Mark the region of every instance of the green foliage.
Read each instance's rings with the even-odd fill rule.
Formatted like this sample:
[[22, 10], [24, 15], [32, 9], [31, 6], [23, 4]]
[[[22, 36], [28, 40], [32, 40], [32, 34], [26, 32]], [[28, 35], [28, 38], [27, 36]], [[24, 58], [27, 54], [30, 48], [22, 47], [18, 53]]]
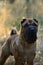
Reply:
[[[6, 32], [9, 29], [11, 30], [12, 27], [16, 27], [17, 28], [17, 30], [20, 30], [20, 23], [22, 19], [22, 17], [36, 18], [41, 26], [43, 26], [43, 0], [6, 0], [6, 3], [5, 0], [0, 1], [1, 3], [0, 3], [0, 6], [3, 11], [0, 10], [0, 23], [2, 18], [3, 19], [3, 17], [1, 16], [2, 14], [4, 15], [3, 12], [4, 11], [4, 12], [6, 15], [5, 16], [7, 17], [5, 18], [5, 22], [1, 24], [4, 24]], [[12, 5], [11, 2], [12, 2]], [[13, 2], [13, 1], [15, 1]], [[2, 12], [2, 13], [1, 13]]]
[[15, 27], [18, 29], [16, 30], [20, 30], [20, 22], [16, 22], [15, 25]]
[[[20, 1], [15, 1], [18, 3], [14, 3], [10, 8], [8, 5], [9, 5], [11, 4], [7, 4], [8, 11], [9, 10], [10, 10], [10, 14], [9, 12], [10, 18], [8, 16], [8, 18], [5, 23], [5, 26], [11, 28], [11, 27], [15, 27], [15, 25], [18, 30], [20, 29], [20, 22], [23, 16], [34, 18], [38, 19], [40, 25], [43, 25], [43, 17], [40, 13], [41, 11], [40, 10], [40, 6], [39, 8], [41, 2], [42, 4], [42, 1], [38, 0], [39, 1], [35, 0], [18, 0]], [[40, 2], [39, 3], [39, 4], [36, 3]], [[34, 3], [34, 4], [33, 5], [33, 3]]]
[[25, 0], [28, 2], [29, 2], [29, 0]]
[[14, 3], [15, 0], [8, 0], [10, 4]]

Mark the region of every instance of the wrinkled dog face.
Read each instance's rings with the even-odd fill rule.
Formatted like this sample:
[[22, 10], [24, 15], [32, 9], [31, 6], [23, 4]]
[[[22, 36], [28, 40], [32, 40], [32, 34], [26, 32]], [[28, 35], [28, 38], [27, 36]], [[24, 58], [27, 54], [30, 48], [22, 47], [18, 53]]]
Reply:
[[21, 33], [23, 36], [26, 42], [30, 43], [34, 43], [36, 41], [37, 37], [38, 24], [38, 21], [35, 19], [25, 19], [27, 18], [23, 19], [21, 22], [21, 25], [22, 33]]

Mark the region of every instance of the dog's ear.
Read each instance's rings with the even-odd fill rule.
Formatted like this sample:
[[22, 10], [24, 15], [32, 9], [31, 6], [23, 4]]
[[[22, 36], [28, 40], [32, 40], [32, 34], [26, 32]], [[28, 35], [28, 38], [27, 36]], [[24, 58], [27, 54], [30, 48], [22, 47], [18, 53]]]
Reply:
[[21, 24], [22, 25], [26, 20], [27, 19], [22, 19]]
[[37, 19], [33, 19], [36, 26], [37, 25], [38, 27], [38, 20]]
[[21, 25], [24, 26], [26, 22], [26, 18], [23, 18], [21, 22]]
[[38, 24], [38, 20], [34, 19], [33, 20]]

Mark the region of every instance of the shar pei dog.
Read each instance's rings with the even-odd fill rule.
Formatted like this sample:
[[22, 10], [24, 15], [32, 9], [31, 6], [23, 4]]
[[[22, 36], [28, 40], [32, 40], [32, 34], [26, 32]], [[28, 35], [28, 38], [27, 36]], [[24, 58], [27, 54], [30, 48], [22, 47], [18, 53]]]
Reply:
[[2, 51], [0, 59], [0, 65], [4, 65], [5, 62], [10, 55], [13, 55], [15, 59], [15, 65], [33, 65], [33, 61], [35, 57], [36, 53], [36, 43], [37, 37], [38, 25], [38, 21], [35, 19], [27, 18], [23, 18], [21, 22], [21, 25], [20, 34], [17, 34], [15, 30], [15, 33], [12, 32], [11, 35], [7, 40], [2, 47]]

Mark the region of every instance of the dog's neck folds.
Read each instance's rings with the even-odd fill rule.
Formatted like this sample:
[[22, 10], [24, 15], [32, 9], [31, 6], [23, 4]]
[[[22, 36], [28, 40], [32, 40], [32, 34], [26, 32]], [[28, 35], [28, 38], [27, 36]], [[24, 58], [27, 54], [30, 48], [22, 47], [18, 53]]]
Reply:
[[[34, 43], [32, 43], [31, 44], [25, 41], [25, 40], [22, 35], [20, 35], [20, 42], [23, 47], [27, 48], [27, 49], [30, 48], [31, 45], [33, 45]], [[35, 43], [36, 43], [36, 42]]]

